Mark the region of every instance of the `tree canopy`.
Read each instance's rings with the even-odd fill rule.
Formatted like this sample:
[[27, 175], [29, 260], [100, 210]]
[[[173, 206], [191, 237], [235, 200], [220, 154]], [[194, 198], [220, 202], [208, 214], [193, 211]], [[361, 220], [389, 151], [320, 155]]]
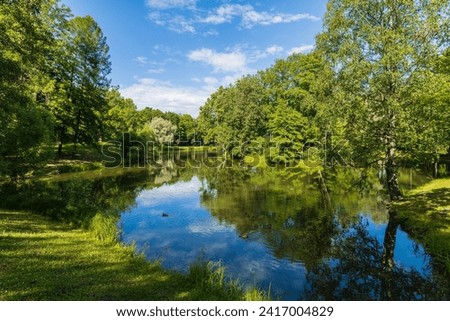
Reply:
[[[228, 86], [218, 88], [201, 107], [198, 118], [149, 107], [139, 110], [131, 99], [122, 97], [119, 88], [111, 88], [109, 76], [111, 66], [107, 41], [100, 27], [92, 17], [74, 17], [69, 9], [55, 0], [17, 1], [1, 1], [0, 10], [0, 122], [0, 177], [22, 175], [51, 156], [52, 148], [57, 142], [60, 156], [64, 144], [72, 144], [74, 156], [78, 144], [97, 144], [108, 141], [123, 142], [126, 133], [129, 141], [154, 139], [157, 144], [195, 145], [201, 143], [220, 146], [225, 156], [242, 158], [248, 155], [261, 154], [270, 163], [313, 166], [318, 169], [335, 164], [337, 159], [353, 166], [383, 166], [386, 172], [389, 193], [393, 199], [401, 196], [396, 177], [398, 164], [421, 165], [436, 161], [450, 150], [450, 51], [448, 47], [450, 36], [450, 4], [448, 0], [400, 0], [390, 1], [368, 0], [329, 0], [324, 21], [323, 32], [317, 36], [316, 49], [307, 54], [295, 54], [276, 61], [270, 68], [245, 76]], [[309, 162], [319, 156], [322, 162]]]

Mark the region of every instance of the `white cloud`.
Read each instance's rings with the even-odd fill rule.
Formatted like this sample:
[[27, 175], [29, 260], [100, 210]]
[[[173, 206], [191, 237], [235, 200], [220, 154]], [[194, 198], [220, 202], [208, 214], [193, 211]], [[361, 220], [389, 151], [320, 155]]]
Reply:
[[167, 9], [172, 8], [183, 7], [194, 8], [196, 4], [196, 0], [147, 0], [147, 6], [158, 9]]
[[283, 47], [275, 45], [271, 46], [266, 49], [266, 51], [268, 54], [273, 55], [280, 53], [283, 51]]
[[216, 36], [220, 34], [215, 30], [210, 30], [205, 32], [202, 34], [205, 36]]
[[216, 78], [212, 77], [205, 77], [203, 80], [207, 87], [208, 86], [213, 87], [217, 86], [217, 85], [219, 82], [220, 81]]
[[[304, 20], [318, 21], [320, 18], [308, 13], [296, 13], [296, 14], [267, 11], [257, 11], [252, 5], [226, 4], [218, 7], [202, 15], [196, 7], [196, 0], [147, 0], [147, 6], [155, 10], [149, 14], [149, 19], [158, 25], [165, 26], [170, 30], [180, 33], [196, 33], [198, 25], [217, 25], [231, 22], [236, 19], [240, 20], [240, 26], [244, 28], [250, 29], [258, 25], [268, 26], [273, 24], [288, 23]], [[176, 15], [165, 9], [178, 9]], [[208, 31], [203, 35], [215, 35], [215, 31]], [[180, 9], [188, 9], [182, 11], [185, 16], [179, 15]]]
[[261, 59], [267, 58], [269, 56], [274, 56], [279, 54], [283, 52], [284, 48], [280, 46], [276, 45], [272, 45], [264, 50], [265, 51], [258, 50], [250, 51], [248, 54], [248, 61], [251, 62], [255, 62]]
[[292, 49], [288, 51], [289, 56], [290, 55], [296, 53], [307, 53], [313, 50], [316, 47], [313, 45], [300, 45], [302, 46], [292, 48]]
[[196, 33], [196, 30], [194, 26], [191, 21], [185, 19], [183, 16], [179, 15], [174, 16], [170, 14], [158, 12], [153, 12], [148, 15], [148, 18], [156, 24], [162, 26], [167, 26], [168, 29], [178, 33]]
[[229, 226], [225, 225], [215, 220], [205, 220], [198, 222], [194, 222], [187, 226], [187, 229], [192, 233], [204, 235], [210, 235], [223, 232], [227, 232], [233, 229]]
[[249, 5], [228, 4], [220, 7], [211, 12], [204, 18], [199, 19], [199, 22], [207, 24], [218, 24], [229, 23], [235, 18], [241, 18], [241, 25], [245, 28], [251, 28], [257, 25], [269, 25], [283, 23], [290, 23], [302, 20], [311, 20], [315, 21], [321, 19], [308, 13], [291, 14], [268, 12], [263, 11], [261, 12], [256, 11], [253, 6]]
[[176, 86], [169, 82], [166, 82], [151, 78], [139, 78], [135, 84], [120, 90], [123, 96], [129, 98], [133, 99], [136, 105], [141, 109], [147, 106], [157, 108], [163, 111], [172, 111], [178, 113], [188, 113], [194, 116], [198, 115], [199, 107], [205, 103], [211, 92], [207, 90], [184, 86]]
[[159, 74], [165, 72], [165, 69], [163, 68], [153, 68], [151, 69], [150, 70], [149, 68], [148, 73], [153, 74]]
[[192, 61], [197, 62], [202, 62], [212, 66], [214, 68], [214, 72], [241, 72], [243, 73], [247, 71], [247, 56], [243, 53], [238, 50], [235, 50], [231, 52], [225, 53], [216, 52], [215, 50], [206, 48], [196, 50], [192, 51], [188, 54], [188, 58]]
[[134, 61], [137, 62], [142, 65], [146, 65], [148, 62], [148, 58], [143, 56], [139, 56], [135, 58]]
[[311, 20], [315, 21], [321, 19], [317, 17], [309, 14], [296, 14], [294, 15], [281, 13], [277, 14], [265, 12], [257, 13], [259, 12], [253, 11], [245, 12], [242, 18], [242, 25], [246, 28], [251, 28], [256, 25], [265, 25], [265, 26], [274, 24], [285, 23], [290, 23], [295, 22], [301, 20]]
[[218, 8], [213, 12], [212, 12], [206, 17], [199, 20], [199, 22], [210, 24], [221, 24], [225, 23], [230, 22], [234, 19], [234, 17], [242, 16], [245, 12], [253, 10], [253, 7], [249, 5], [238, 5], [235, 4], [231, 5], [224, 5]]
[[236, 82], [238, 79], [242, 78], [243, 74], [241, 74], [235, 73], [237, 74], [229, 75], [220, 80], [221, 85], [225, 87]]

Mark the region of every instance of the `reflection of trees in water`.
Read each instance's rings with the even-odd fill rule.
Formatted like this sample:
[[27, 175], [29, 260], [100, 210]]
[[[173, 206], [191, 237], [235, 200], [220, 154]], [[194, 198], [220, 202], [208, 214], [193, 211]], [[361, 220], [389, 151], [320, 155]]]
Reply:
[[449, 281], [443, 277], [431, 274], [426, 276], [413, 269], [409, 269], [396, 264], [393, 259], [398, 223], [395, 219], [395, 215], [391, 215], [386, 231], [383, 244], [369, 234], [367, 230], [367, 223], [363, 220], [342, 231], [335, 240], [331, 252], [332, 254], [330, 258], [309, 271], [307, 275], [308, 285], [300, 299], [309, 300], [437, 300], [449, 300]]
[[[350, 225], [362, 209], [377, 216], [386, 218], [386, 207], [380, 207], [376, 196], [362, 196], [353, 186], [359, 175], [353, 171], [338, 171], [319, 177], [315, 175], [307, 175], [303, 172], [297, 173], [293, 170], [271, 169], [260, 172], [256, 171], [252, 172], [237, 168], [231, 168], [218, 171], [210, 170], [201, 172], [205, 179], [202, 189], [202, 202], [216, 218], [235, 226], [240, 236], [247, 239], [257, 238], [265, 242], [272, 250], [273, 255], [281, 259], [286, 258], [292, 261], [301, 261], [307, 268], [315, 266], [328, 256], [332, 245], [332, 239], [338, 234], [340, 225]], [[320, 187], [325, 182], [330, 193], [331, 201]]]
[[243, 238], [263, 240], [272, 250], [273, 255], [279, 258], [286, 258], [292, 261], [301, 261], [307, 265], [313, 265], [325, 254], [330, 246], [330, 241], [335, 232], [335, 223], [330, 212], [324, 209], [322, 195], [319, 190], [315, 188], [304, 179], [291, 180], [288, 185], [280, 176], [280, 172], [250, 173], [244, 170], [236, 168], [204, 172], [205, 182], [202, 189], [202, 202], [216, 218], [235, 226], [238, 234]]
[[[3, 207], [15, 210], [27, 210], [53, 218], [68, 222], [77, 226], [88, 226], [92, 218], [97, 214], [112, 215], [118, 219], [120, 214], [135, 206], [137, 197], [142, 190], [155, 188], [167, 183], [174, 183], [179, 181], [192, 179], [193, 173], [171, 166], [163, 166], [159, 168], [138, 170], [134, 169], [127, 171], [110, 169], [104, 170], [103, 175], [96, 175], [94, 180], [87, 172], [87, 178], [80, 174], [66, 175], [64, 180], [46, 181], [29, 181], [19, 185], [13, 184], [5, 184], [0, 186], [0, 193]], [[115, 172], [118, 175], [110, 175]]]
[[[330, 196], [330, 202], [322, 192], [319, 185], [324, 183], [312, 176], [293, 175], [287, 171], [277, 170], [251, 173], [234, 168], [227, 170], [203, 172], [202, 203], [217, 218], [235, 226], [242, 238], [262, 241], [270, 247], [275, 257], [304, 263], [308, 271], [308, 286], [302, 299], [315, 300], [394, 300], [439, 299], [448, 298], [448, 280], [437, 275], [427, 276], [411, 269], [402, 267], [394, 262], [394, 252], [399, 223], [394, 219], [396, 215], [388, 215], [383, 198], [382, 185], [377, 181], [376, 172], [368, 172], [364, 181], [359, 180], [359, 173], [348, 170], [328, 172], [324, 176]], [[367, 229], [367, 222], [361, 221], [360, 213], [369, 213], [374, 222], [387, 224], [383, 244], [370, 235]], [[360, 183], [365, 184], [366, 193], [361, 193]]]
[[372, 189], [372, 194], [364, 197], [354, 188], [358, 175], [351, 171], [339, 171], [324, 173], [327, 189], [330, 193], [331, 203], [325, 197], [318, 185], [322, 183], [314, 176], [283, 170], [248, 171], [238, 167], [221, 169], [205, 168], [180, 168], [171, 163], [160, 163], [160, 168], [125, 170], [106, 170], [100, 175], [94, 175], [95, 179], [86, 173], [67, 176], [67, 180], [49, 181], [37, 181], [14, 186], [2, 185], [0, 191], [3, 207], [28, 210], [59, 218], [78, 225], [88, 224], [91, 218], [98, 213], [117, 216], [133, 207], [140, 192], [181, 181], [190, 181], [195, 174], [203, 182], [200, 192], [202, 204], [218, 219], [234, 226], [243, 239], [253, 239], [268, 245], [276, 258], [303, 262], [308, 270], [308, 286], [302, 299], [321, 300], [418, 299], [439, 299], [448, 298], [448, 280], [435, 277], [426, 277], [417, 272], [400, 267], [392, 261], [398, 224], [393, 219], [389, 220], [383, 245], [369, 235], [364, 222], [358, 221], [358, 212], [370, 213], [375, 220], [385, 222], [387, 211], [380, 201], [377, 187]]

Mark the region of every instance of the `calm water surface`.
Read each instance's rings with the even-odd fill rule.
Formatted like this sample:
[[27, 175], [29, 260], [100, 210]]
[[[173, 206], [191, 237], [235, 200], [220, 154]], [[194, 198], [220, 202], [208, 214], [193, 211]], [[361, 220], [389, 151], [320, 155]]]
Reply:
[[[132, 244], [150, 260], [159, 259], [167, 269], [187, 272], [191, 263], [200, 260], [220, 261], [230, 277], [238, 278], [245, 287], [258, 287], [270, 291], [272, 296], [287, 300], [370, 300], [389, 299], [404, 300], [427, 299], [449, 299], [448, 278], [441, 274], [421, 245], [412, 240], [385, 207], [386, 196], [376, 171], [369, 171], [366, 180], [359, 180], [360, 174], [353, 170], [328, 171], [308, 175], [301, 171], [269, 168], [264, 170], [236, 167], [218, 169], [199, 166], [195, 168], [180, 168], [168, 161], [162, 168], [130, 169], [112, 169], [90, 173], [63, 175], [57, 180], [36, 182], [2, 190], [4, 206], [28, 208], [60, 219], [87, 225], [90, 218], [99, 213], [116, 216], [122, 242]], [[426, 182], [428, 178], [411, 171], [405, 171], [401, 176], [403, 188], [408, 189]]]
[[[257, 286], [271, 291], [274, 295], [287, 300], [318, 298], [323, 293], [315, 293], [315, 279], [323, 268], [328, 269], [325, 277], [334, 279], [342, 277], [341, 282], [368, 282], [375, 273], [373, 269], [383, 270], [382, 261], [383, 246], [389, 216], [383, 202], [384, 197], [380, 186], [372, 187], [371, 193], [361, 194], [358, 189], [342, 190], [338, 187], [336, 193], [325, 197], [311, 177], [288, 178], [289, 174], [275, 171], [270, 173], [231, 169], [205, 175], [197, 175], [143, 190], [137, 195], [135, 207], [122, 214], [119, 222], [123, 241], [128, 244], [134, 243], [150, 260], [159, 259], [166, 268], [187, 272], [190, 264], [200, 259], [222, 262], [231, 277], [237, 278], [246, 286]], [[392, 259], [400, 276], [410, 283], [419, 282], [418, 286], [429, 286], [428, 282], [432, 275], [429, 258], [423, 249], [397, 226], [394, 253]], [[360, 244], [348, 244], [352, 237], [363, 232]], [[365, 298], [377, 298], [381, 293], [364, 293]], [[336, 298], [340, 291], [330, 292], [325, 297]], [[422, 293], [411, 293], [409, 298], [422, 298]], [[344, 267], [348, 259], [355, 260], [354, 266]], [[364, 262], [365, 256], [381, 262]], [[372, 286], [381, 288], [381, 282], [377, 279]], [[352, 180], [352, 174], [347, 173], [346, 179]], [[331, 181], [328, 193], [334, 188]], [[340, 253], [344, 249], [349, 253]]]

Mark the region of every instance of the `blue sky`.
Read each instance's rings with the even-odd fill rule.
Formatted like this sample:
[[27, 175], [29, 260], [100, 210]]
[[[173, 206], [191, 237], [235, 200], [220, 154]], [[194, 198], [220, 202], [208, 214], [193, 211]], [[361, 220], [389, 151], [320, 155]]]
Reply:
[[92, 15], [99, 24], [108, 40], [112, 64], [112, 83], [119, 86], [123, 95], [134, 100], [139, 109], [146, 106], [179, 113], [188, 113], [196, 117], [199, 108], [220, 85], [227, 85], [242, 76], [270, 66], [278, 59], [287, 57], [291, 52], [307, 52], [313, 48], [315, 35], [322, 29], [322, 18], [325, 12], [326, 0], [275, 0], [255, 1], [233, 0], [62, 0], [76, 16]]

